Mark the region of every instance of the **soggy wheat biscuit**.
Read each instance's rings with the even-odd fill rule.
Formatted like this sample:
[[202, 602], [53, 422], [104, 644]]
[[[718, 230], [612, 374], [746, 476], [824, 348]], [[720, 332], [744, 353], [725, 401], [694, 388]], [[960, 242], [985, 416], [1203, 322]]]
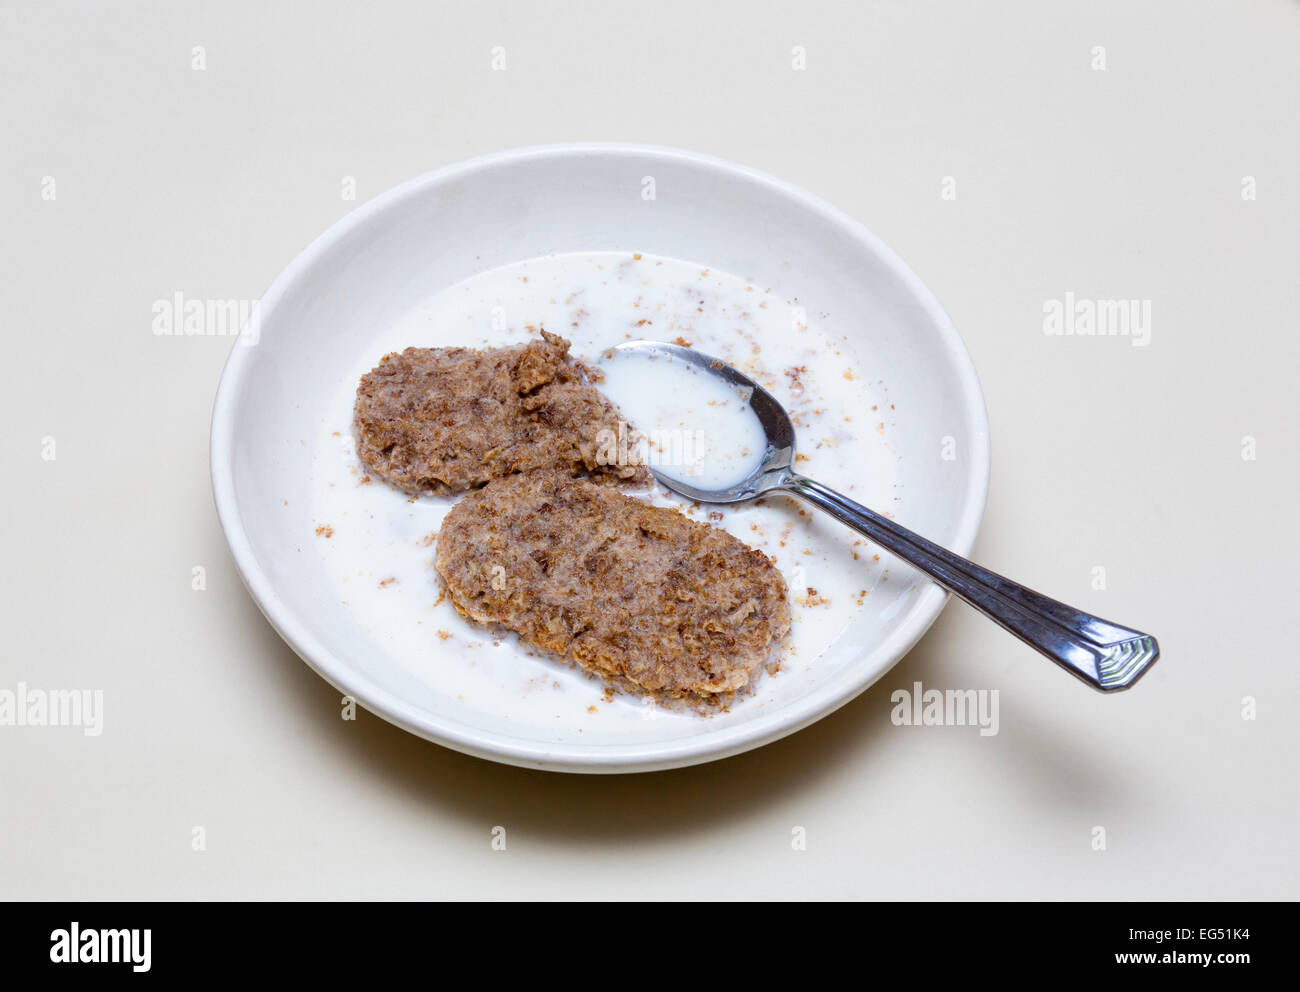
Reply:
[[772, 642], [789, 631], [790, 612], [784, 579], [768, 558], [726, 532], [601, 486], [551, 473], [533, 473], [500, 479], [461, 500], [446, 517], [437, 540], [436, 566], [456, 610], [473, 621], [504, 624], [535, 645], [573, 659], [598, 674], [624, 678], [642, 689], [671, 694], [713, 694], [741, 689], [769, 656]]
[[361, 378], [354, 412], [358, 455], [373, 472], [407, 492], [459, 493], [480, 486], [495, 478], [538, 469], [552, 469], [641, 485], [650, 482], [644, 466], [602, 464], [610, 436], [618, 436], [619, 415], [613, 405], [589, 383], [588, 371], [568, 355], [569, 341], [544, 331], [541, 338], [525, 345], [487, 350], [463, 348], [412, 348], [385, 356], [377, 367]]

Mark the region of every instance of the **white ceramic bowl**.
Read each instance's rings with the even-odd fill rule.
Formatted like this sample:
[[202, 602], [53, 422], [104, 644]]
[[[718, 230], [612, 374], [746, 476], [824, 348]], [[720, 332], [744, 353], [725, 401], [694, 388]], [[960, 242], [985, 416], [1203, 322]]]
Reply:
[[[319, 554], [302, 553], [313, 528], [309, 488], [324, 409], [373, 345], [377, 334], [437, 292], [474, 274], [528, 258], [573, 252], [632, 251], [683, 259], [786, 288], [883, 374], [898, 412], [889, 439], [897, 460], [895, 488], [907, 496], [891, 508], [899, 521], [961, 554], [969, 553], [983, 513], [989, 470], [987, 420], [979, 382], [963, 343], [937, 301], [909, 268], [867, 229], [829, 204], [787, 183], [745, 167], [688, 151], [641, 145], [585, 143], [526, 148], [480, 157], [415, 178], [357, 208], [314, 241], [282, 272], [261, 300], [256, 345], [236, 342], [219, 386], [212, 423], [211, 466], [216, 506], [231, 552], [253, 598], [280, 635], [321, 676], [372, 712], [421, 737], [464, 752], [517, 765], [567, 771], [622, 772], [670, 768], [721, 758], [776, 740], [835, 710], [874, 683], [914, 645], [945, 606], [946, 593], [901, 563], [891, 563], [890, 581], [874, 587], [865, 607], [803, 674], [785, 676], [779, 693], [757, 706], [742, 701], [723, 717], [656, 720], [565, 735], [551, 723], [501, 719], [488, 699], [463, 699], [431, 688], [392, 660], [383, 639], [343, 607]], [[843, 476], [821, 480], [842, 488]]]

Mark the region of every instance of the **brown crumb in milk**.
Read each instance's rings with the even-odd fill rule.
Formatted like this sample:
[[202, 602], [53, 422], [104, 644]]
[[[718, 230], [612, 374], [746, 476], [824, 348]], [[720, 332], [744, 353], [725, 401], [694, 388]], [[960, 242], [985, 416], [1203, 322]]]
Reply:
[[804, 607], [830, 606], [831, 598], [821, 595], [814, 587], [807, 587], [805, 596], [795, 596], [795, 602]]

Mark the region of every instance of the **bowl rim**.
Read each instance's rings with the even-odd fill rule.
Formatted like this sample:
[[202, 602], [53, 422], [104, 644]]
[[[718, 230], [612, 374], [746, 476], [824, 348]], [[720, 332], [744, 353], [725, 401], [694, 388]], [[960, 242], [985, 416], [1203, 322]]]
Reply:
[[[242, 581], [266, 619], [297, 655], [330, 684], [370, 712], [411, 733], [460, 752], [512, 765], [557, 771], [609, 773], [654, 771], [718, 760], [776, 741], [813, 723], [851, 701], [891, 670], [934, 623], [947, 601], [948, 593], [935, 583], [926, 583], [900, 625], [883, 641], [858, 660], [860, 666], [869, 658], [881, 659], [859, 671], [853, 665], [804, 697], [745, 723], [668, 742], [616, 745], [545, 744], [486, 731], [433, 715], [376, 684], [321, 642], [282, 600], [260, 566], [240, 513], [233, 480], [233, 431], [239, 395], [258, 348], [242, 347], [236, 338], [223, 370], [213, 405], [210, 444], [211, 482], [218, 519]], [[593, 156], [656, 158], [742, 178], [779, 194], [857, 241], [864, 243], [905, 286], [937, 329], [960, 384], [961, 404], [975, 434], [971, 482], [950, 548], [965, 557], [971, 550], [986, 507], [991, 461], [987, 412], [980, 382], [966, 345], [935, 296], [898, 254], [861, 223], [817, 195], [759, 170], [704, 153], [654, 144], [584, 141], [519, 147], [472, 157], [412, 178], [376, 196], [342, 217], [316, 238], [278, 274], [258, 304], [263, 334], [286, 292], [337, 242], [404, 199], [477, 171], [538, 160]]]

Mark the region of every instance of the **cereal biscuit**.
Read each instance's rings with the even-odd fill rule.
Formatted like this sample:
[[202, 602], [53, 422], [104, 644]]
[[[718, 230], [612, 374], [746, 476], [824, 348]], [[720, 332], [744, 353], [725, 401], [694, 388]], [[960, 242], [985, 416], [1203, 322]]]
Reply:
[[572, 475], [586, 473], [606, 481], [645, 486], [651, 479], [645, 467], [636, 463], [608, 464], [609, 438], [619, 436], [619, 417], [614, 405], [589, 383], [591, 373], [568, 355], [569, 341], [543, 330], [541, 338], [519, 346], [485, 350], [465, 348], [412, 348], [388, 355], [360, 381], [354, 410], [358, 455], [372, 472], [407, 492], [447, 495], [474, 489], [496, 478], [539, 469], [559, 470]]
[[772, 642], [783, 637], [791, 625], [786, 583], [769, 558], [723, 530], [693, 520], [675, 510], [653, 506], [608, 487], [547, 472], [502, 477], [460, 501], [446, 517], [437, 541], [436, 566], [456, 610], [473, 621], [504, 624], [538, 647], [572, 659], [597, 674], [625, 679], [642, 689], [672, 695], [713, 695], [743, 688], [769, 656]]

